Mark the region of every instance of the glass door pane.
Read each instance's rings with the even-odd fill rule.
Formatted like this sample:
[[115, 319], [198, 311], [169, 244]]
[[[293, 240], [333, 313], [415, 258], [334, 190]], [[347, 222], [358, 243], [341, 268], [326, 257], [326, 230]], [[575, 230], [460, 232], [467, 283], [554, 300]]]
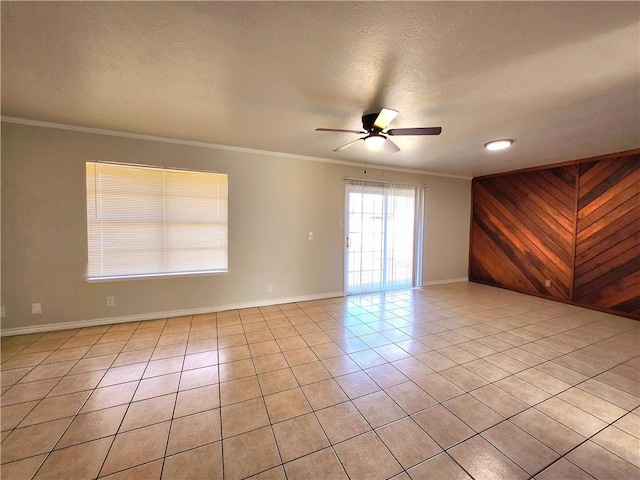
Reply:
[[400, 189], [361, 185], [347, 185], [347, 215], [346, 222], [348, 241], [348, 247], [346, 251], [346, 294], [356, 294], [400, 288], [411, 288], [413, 275], [414, 213], [414, 191], [410, 189]]

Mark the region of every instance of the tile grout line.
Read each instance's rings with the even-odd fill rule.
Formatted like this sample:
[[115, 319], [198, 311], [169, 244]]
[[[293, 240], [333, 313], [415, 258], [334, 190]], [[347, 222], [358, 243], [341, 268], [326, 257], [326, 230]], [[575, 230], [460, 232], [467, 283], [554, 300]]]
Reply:
[[[170, 440], [173, 429], [173, 421], [174, 421], [178, 398], [180, 390], [180, 385], [182, 377], [184, 370], [184, 365], [187, 353], [187, 348], [185, 348], [185, 355], [182, 356], [182, 362], [180, 370], [178, 379], [178, 383], [176, 389], [175, 397], [169, 425], [169, 430], [165, 444], [164, 454], [162, 459], [162, 463], [160, 471], [160, 478], [162, 478], [166, 461], [168, 450]], [[187, 345], [190, 337], [193, 322], [193, 318], [192, 314], [189, 318], [189, 329], [187, 337]], [[140, 381], [139, 386], [144, 378], [144, 371], [143, 376]], [[132, 399], [136, 397], [134, 392], [134, 396]], [[162, 336], [162, 333], [159, 338], [159, 340]], [[166, 329], [166, 323], [164, 327]], [[169, 319], [167, 319], [168, 324]], [[149, 378], [154, 378], [153, 376]], [[136, 391], [137, 394], [137, 388]], [[106, 462], [106, 456], [105, 459]]]
[[[590, 436], [586, 438], [577, 445], [568, 451], [553, 462], [541, 469], [537, 472], [531, 477], [534, 477], [555, 463], [564, 458], [567, 461], [579, 468], [580, 467], [569, 460], [566, 456], [578, 448], [582, 445], [590, 441], [597, 435], [608, 428], [615, 425], [612, 424], [632, 413], [629, 411], [624, 414], [620, 417], [614, 421], [606, 425], [602, 428]], [[606, 450], [611, 454], [617, 457], [621, 460], [631, 465], [633, 465], [623, 458], [618, 455], [617, 453], [613, 452], [607, 448], [600, 445], [595, 442], [592, 442]]]
[[[524, 364], [528, 367], [524, 370], [528, 370], [536, 367], [542, 364], [550, 362], [557, 358], [568, 355], [573, 352], [579, 350], [581, 350], [588, 347], [589, 346], [594, 345], [601, 342], [619, 335], [623, 334], [625, 332], [618, 332], [620, 333], [612, 334], [611, 336], [595, 341], [592, 343], [588, 345], [581, 347], [576, 347], [573, 345], [566, 345], [569, 347], [573, 348], [574, 350], [565, 354], [561, 353], [557, 356], [550, 359], [546, 359], [542, 362], [532, 365]], [[562, 391], [555, 394], [550, 394], [552, 395], [548, 398], [539, 402], [536, 404], [526, 409], [527, 410], [530, 408], [534, 408], [534, 406], [556, 396], [557, 396], [565, 391], [587, 381], [594, 378], [599, 375], [606, 372], [607, 371], [617, 367], [628, 362], [630, 360], [625, 360], [627, 361], [617, 363], [617, 364], [613, 366], [609, 369], [589, 377], [585, 375], [587, 378], [581, 382], [580, 382], [576, 384], [569, 384], [568, 383], [569, 387]], [[567, 331], [563, 332], [555, 333], [546, 337], [541, 338], [543, 339], [532, 340], [523, 344], [516, 345], [512, 345], [511, 348], [507, 349], [508, 350], [510, 350], [514, 348], [518, 348], [525, 344], [532, 343], [534, 343], [538, 341], [546, 338], [550, 338], [556, 335], [563, 333], [564, 333]], [[362, 365], [358, 364], [359, 370], [360, 371], [366, 373], [371, 380], [378, 385], [378, 386], [381, 390], [378, 391], [385, 391], [385, 389], [380, 386], [370, 375]], [[389, 331], [391, 331], [391, 329], [388, 330], [376, 331], [375, 330], [376, 334], [377, 334], [382, 336], [388, 340], [391, 342], [387, 345], [395, 344], [394, 345], [397, 343], [384, 336], [384, 332]], [[464, 325], [460, 327], [458, 327], [450, 328], [443, 331], [454, 331], [458, 329], [459, 328], [464, 328], [468, 326], [470, 326], [468, 325]], [[455, 344], [451, 344], [451, 346], [457, 346], [461, 344], [462, 343], [466, 343], [468, 342], [478, 340], [476, 339], [470, 339], [464, 342], [460, 342]], [[458, 366], [463, 366], [465, 369], [464, 365], [470, 362], [475, 360], [471, 360], [468, 362], [464, 363], [458, 363], [457, 361], [453, 360], [457, 367]], [[306, 343], [307, 343], [307, 347], [305, 348], [310, 348], [313, 352], [313, 348], [311, 347], [302, 336], [302, 335], [306, 335], [299, 332], [298, 332], [300, 337], [302, 337], [305, 342]], [[494, 337], [494, 335], [498, 335], [503, 332], [491, 335], [486, 335], [483, 337], [477, 337], [479, 338], [483, 338]], [[349, 373], [341, 375], [335, 376], [331, 373], [331, 378], [335, 380], [335, 378], [342, 376], [348, 375]], [[324, 365], [323, 360], [327, 360], [325, 359], [320, 359], [316, 353], [316, 358], [320, 363]], [[377, 348], [371, 345], [367, 344], [368, 348], [369, 349], [375, 352], [375, 348]], [[408, 379], [406, 383], [410, 382], [415, 383], [415, 381], [413, 380], [418, 380], [418, 378], [415, 379], [409, 378]], [[483, 387], [477, 387], [476, 389], [470, 390], [466, 390], [465, 388], [466, 392], [465, 393], [470, 393], [475, 390], [476, 390]], [[383, 365], [385, 364], [392, 365], [392, 362], [388, 360], [385, 357], [385, 361], [386, 361]], [[184, 363], [185, 359], [183, 357], [183, 367], [180, 372], [181, 376], [184, 371]], [[542, 372], [543, 373], [557, 379], [561, 381], [564, 381], [560, 379], [559, 379], [553, 375]], [[415, 358], [415, 355], [410, 353], [411, 352], [406, 352], [411, 356], [406, 358]], [[509, 417], [503, 417], [503, 421], [511, 418], [517, 414], [515, 414]], [[338, 341], [329, 336], [330, 340], [331, 338], [331, 343], [335, 343]], [[520, 372], [516, 372], [512, 374], [511, 374], [503, 378], [507, 378], [510, 376], [515, 376], [515, 375]], [[490, 323], [494, 320], [489, 321], [491, 322], [481, 322], [475, 323], [470, 325], [474, 325], [481, 323]], [[575, 329], [583, 327], [588, 324], [586, 324], [578, 326], [573, 328]], [[549, 319], [545, 319], [547, 320], [542, 320], [536, 323], [539, 323], [549, 321]], [[290, 369], [292, 368], [288, 361], [287, 361], [285, 356], [285, 360], [289, 366], [288, 368]], [[524, 328], [525, 327], [519, 326], [518, 326], [511, 330], [522, 328]], [[317, 325], [318, 321], [311, 319], [313, 323]], [[359, 338], [364, 335], [357, 336], [359, 335], [356, 335], [352, 338]], [[253, 359], [259, 357], [254, 357], [251, 355], [250, 357], [253, 363]], [[278, 344], [281, 355], [283, 352], [279, 345], [280, 344]], [[351, 358], [350, 354], [345, 352], [345, 355]], [[258, 379], [258, 383], [262, 393], [262, 388]], [[421, 342], [415, 337], [411, 337], [411, 338], [417, 340], [415, 341]], [[493, 384], [502, 379], [500, 379], [493, 382], [488, 383]], [[174, 401], [174, 414], [175, 412], [176, 404]], [[519, 380], [521, 380], [526, 382], [527, 383], [531, 383], [526, 380], [522, 379]], [[445, 321], [448, 319], [444, 318], [446, 319], [441, 319], [438, 321]], [[151, 360], [150, 359], [147, 363], [147, 367], [145, 367], [145, 372], [148, 365], [148, 364]], [[140, 382], [143, 380], [140, 380], [136, 389], [140, 386]], [[354, 399], [349, 399], [348, 401], [352, 403]], [[327, 332], [321, 328], [320, 329], [323, 333]], [[339, 328], [348, 328], [343, 325], [342, 327], [336, 327]], [[478, 376], [478, 374], [475, 374], [476, 373], [472, 371], [470, 372]], [[441, 371], [435, 371], [432, 373], [438, 373]], [[457, 397], [453, 397], [445, 401], [447, 401]], [[476, 399], [484, 404], [480, 399], [476, 398]], [[488, 380], [486, 379], [481, 376], [479, 377], [484, 379], [482, 380]], [[438, 402], [437, 404], [442, 405], [442, 402]], [[269, 328], [271, 332], [273, 330], [270, 326]], [[395, 329], [402, 331], [399, 327]], [[274, 336], [274, 340], [278, 343], [276, 338]], [[432, 349], [429, 351], [436, 351], [438, 350]], [[219, 396], [221, 396], [221, 392], [219, 389]], [[270, 426], [273, 427], [273, 425], [270, 421]], [[599, 321], [595, 320], [591, 323], [597, 322]], [[132, 402], [129, 402], [128, 406], [130, 406]], [[578, 409], [583, 410], [579, 408], [581, 407], [577, 407], [573, 406]], [[311, 411], [315, 414], [315, 409]], [[609, 424], [606, 428], [612, 425], [613, 424]], [[369, 422], [365, 417], [365, 419], [366, 420], [368, 424]], [[590, 415], [589, 412], [584, 412]], [[508, 331], [510, 330], [505, 330], [502, 332]], [[478, 357], [480, 359], [485, 357]], [[256, 379], [258, 375], [256, 372]], [[94, 392], [97, 387], [93, 389]], [[492, 407], [486, 406], [490, 409]], [[475, 434], [479, 436], [480, 433]], [[278, 447], [277, 442], [276, 443], [276, 447]], [[452, 318], [456, 318], [455, 316], [453, 317], [449, 317]], [[380, 321], [385, 322], [384, 320], [380, 320]], [[464, 394], [464, 392], [463, 394], [457, 396], [465, 395]], [[87, 400], [88, 399], [85, 399], [85, 404]], [[264, 395], [262, 395], [262, 398], [264, 398]], [[77, 413], [74, 417], [74, 419], [77, 415]], [[166, 447], [165, 449], [165, 455], [166, 453]], [[406, 468], [402, 470], [406, 471]], [[611, 386], [613, 388], [617, 388], [612, 386]], [[432, 323], [430, 322], [425, 322], [428, 323]], [[442, 347], [445, 348], [449, 348], [447, 347]], [[332, 357], [327, 357], [330, 358], [334, 358]], [[271, 417], [268, 414], [269, 418]], [[410, 418], [410, 415], [407, 416]], [[391, 451], [392, 455], [394, 454]], [[514, 314], [514, 316], [516, 315], [518, 314]], [[221, 383], [223, 382], [219, 382], [219, 384]], [[302, 390], [303, 392], [304, 394], [304, 390]], [[551, 392], [547, 392], [545, 393], [549, 393]], [[357, 397], [355, 398], [359, 398], [361, 397]], [[456, 418], [460, 418], [458, 417], [456, 416]], [[374, 431], [373, 427], [371, 427]], [[489, 427], [487, 428], [491, 428], [493, 427]], [[372, 321], [373, 322], [368, 322], [370, 323], [374, 322]], [[463, 421], [462, 419], [459, 420]], [[453, 445], [452, 447], [449, 448], [453, 448]], [[364, 321], [363, 324], [365, 324]], [[300, 387], [300, 385], [297, 386]], [[506, 393], [509, 394], [509, 392]], [[282, 462], [281, 465], [283, 465]], [[282, 337], [285, 338], [287, 337]], [[29, 347], [24, 347], [27, 348]], [[315, 350], [314, 353], [315, 355]], [[351, 352], [354, 353], [356, 352]], [[498, 353], [500, 352], [495, 352]], [[186, 357], [186, 352], [185, 355]], [[115, 363], [115, 358], [114, 361]], [[518, 359], [513, 359], [516, 360]], [[568, 367], [563, 367], [566, 368]], [[28, 371], [27, 374], [29, 373]], [[579, 373], [581, 372], [576, 372]], [[63, 378], [65, 377], [60, 377]], [[149, 377], [152, 378], [154, 377]], [[522, 412], [517, 412], [520, 413]], [[626, 412], [629, 413], [631, 412]], [[395, 459], [395, 454], [394, 457]]]
[[[89, 393], [82, 404], [77, 410], [72, 419], [69, 423], [56, 442], [56, 443], [51, 450], [47, 453], [42, 462], [38, 468], [34, 473], [32, 477], [34, 479], [45, 464], [51, 455], [56, 451], [55, 448], [59, 443], [69, 429], [70, 427], [77, 417], [79, 413], [88, 400], [95, 389], [95, 388], [90, 390], [92, 393]], [[101, 378], [96, 385], [97, 386], [104, 376], [106, 376], [108, 369], [106, 369]], [[84, 357], [83, 355], [74, 365], [74, 366], [78, 365], [80, 362]], [[66, 376], [66, 374], [65, 374], [56, 385], [56, 386], [62, 382], [62, 381]], [[106, 329], [103, 333], [100, 338], [105, 335], [108, 330], [110, 329]], [[47, 397], [45, 396], [40, 402], [44, 401]], [[94, 345], [96, 345], [99, 340], [98, 338], [96, 342]], [[51, 393], [52, 390], [48, 392]], [[115, 434], [114, 436], [114, 441], [115, 439]], [[116, 357], [113, 361], [115, 361]], [[54, 352], [57, 351], [56, 349]], [[111, 366], [113, 363], [112, 361]], [[39, 402], [38, 405], [40, 404]], [[112, 442], [113, 444], [113, 439]], [[99, 475], [99, 470], [98, 473]]]
[[[313, 414], [314, 418], [323, 431], [325, 438], [331, 447], [331, 443], [328, 439], [321, 424], [316, 417], [315, 412], [311, 406], [307, 397], [302, 387], [299, 382], [298, 378], [296, 377], [292, 367], [278, 344], [278, 348], [280, 349], [280, 353], [282, 354], [284, 359], [288, 366], [289, 370], [291, 370], [293, 376], [296, 382], [297, 387], [293, 387], [293, 388], [272, 393], [271, 395], [298, 388], [302, 394], [305, 399], [311, 410], [309, 413]], [[265, 403], [265, 408], [267, 412], [267, 417], [269, 421], [269, 425], [272, 433], [280, 461], [280, 465], [284, 474], [286, 480], [288, 478], [285, 466], [285, 462], [283, 461], [282, 456], [280, 452], [280, 447], [276, 437], [275, 432], [273, 428], [274, 424], [272, 423], [271, 416], [266, 405], [266, 402], [262, 401]], [[307, 346], [301, 348], [307, 348], [311, 349], [307, 341], [298, 330], [296, 327], [296, 331], [298, 331], [298, 334], [302, 339]], [[265, 399], [266, 398], [260, 382], [258, 374], [256, 373], [258, 383], [260, 390], [262, 394], [262, 398]], [[276, 423], [283, 423], [290, 420], [306, 415], [307, 413], [304, 414], [293, 417], [287, 419]], [[302, 457], [299, 457], [289, 461], [289, 463], [305, 456], [315, 453], [320, 450], [316, 450], [316, 451], [308, 453]], [[267, 324], [268, 328], [271, 335], [273, 336], [273, 329]], [[257, 475], [263, 472], [258, 472], [251, 475]], [[315, 324], [315, 323], [311, 318], [310, 320]], [[267, 469], [266, 471], [271, 469]]]
[[220, 430], [221, 466], [221, 471], [224, 479], [225, 473], [224, 450], [224, 436], [222, 420], [222, 392], [221, 385], [222, 381], [220, 375], [219, 337], [218, 336], [218, 316], [217, 312], [215, 316], [216, 328], [216, 346], [218, 347], [216, 350], [217, 365], [218, 377], [218, 398], [220, 421]]
[[[127, 415], [131, 407], [131, 405], [144, 376], [144, 373], [148, 367], [148, 365], [151, 360], [153, 353], [152, 351], [150, 358], [149, 358], [138, 382], [133, 392], [130, 400], [126, 403], [127, 407], [113, 436], [113, 439], [101, 464], [96, 477], [99, 477], [108, 459], [114, 444]], [[115, 358], [112, 364], [116, 361], [119, 355], [124, 352], [121, 350]], [[153, 347], [155, 349], [159, 340], [160, 336], [159, 336]], [[138, 325], [131, 336], [133, 336], [140, 326]], [[100, 382], [99, 382], [93, 391], [97, 390]], [[129, 382], [121, 382], [125, 384]], [[117, 383], [113, 385], [119, 385]], [[105, 408], [111, 408], [110, 406]], [[110, 473], [116, 473], [115, 471]]]

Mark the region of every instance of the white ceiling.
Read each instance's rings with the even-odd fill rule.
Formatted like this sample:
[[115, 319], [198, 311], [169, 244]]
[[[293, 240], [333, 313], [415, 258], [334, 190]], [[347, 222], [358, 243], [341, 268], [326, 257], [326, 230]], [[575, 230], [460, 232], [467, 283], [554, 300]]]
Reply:
[[[640, 147], [640, 2], [89, 2], [2, 2], [2, 116], [152, 135], [352, 162], [364, 161], [364, 141], [338, 154], [331, 150], [358, 137], [352, 134], [314, 132], [315, 127], [360, 129], [360, 116], [387, 107], [401, 112], [390, 127], [443, 126], [439, 137], [393, 137], [403, 151], [393, 154], [368, 153], [368, 161], [397, 167], [455, 175], [474, 176], [625, 150]], [[516, 140], [511, 150], [489, 153], [482, 146], [488, 140], [506, 137]]]

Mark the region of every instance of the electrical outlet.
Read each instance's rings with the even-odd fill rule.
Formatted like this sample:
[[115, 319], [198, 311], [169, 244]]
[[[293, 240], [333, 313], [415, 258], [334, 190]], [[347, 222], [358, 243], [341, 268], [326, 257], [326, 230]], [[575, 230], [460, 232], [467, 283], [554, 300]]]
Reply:
[[42, 307], [41, 303], [33, 303], [32, 306], [32, 314], [41, 314], [42, 312]]
[[547, 288], [551, 287], [551, 280], [549, 279], [545, 279], [544, 284], [545, 287]]
[[309, 240], [312, 240], [313, 238], [313, 232], [309, 232]]
[[273, 286], [270, 284], [268, 284], [267, 287], [267, 293], [272, 293], [273, 291]]
[[107, 295], [106, 300], [107, 307], [111, 307], [115, 306], [115, 297], [113, 296], [108, 296]]

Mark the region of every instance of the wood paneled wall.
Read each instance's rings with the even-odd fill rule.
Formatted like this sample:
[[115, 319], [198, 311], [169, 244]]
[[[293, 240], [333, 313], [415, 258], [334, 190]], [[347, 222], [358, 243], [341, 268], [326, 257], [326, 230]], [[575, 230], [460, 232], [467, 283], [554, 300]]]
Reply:
[[607, 161], [581, 163], [579, 176], [574, 291], [573, 299], [577, 302], [640, 316], [640, 156]]
[[470, 280], [485, 283], [616, 313], [640, 319], [640, 150], [524, 171], [477, 178], [473, 180], [473, 203], [469, 271]]
[[[569, 299], [571, 286], [574, 231], [573, 224], [575, 201], [576, 165], [565, 167], [473, 180], [473, 218], [470, 278], [519, 290]], [[544, 286], [547, 279], [551, 281], [551, 287]]]

